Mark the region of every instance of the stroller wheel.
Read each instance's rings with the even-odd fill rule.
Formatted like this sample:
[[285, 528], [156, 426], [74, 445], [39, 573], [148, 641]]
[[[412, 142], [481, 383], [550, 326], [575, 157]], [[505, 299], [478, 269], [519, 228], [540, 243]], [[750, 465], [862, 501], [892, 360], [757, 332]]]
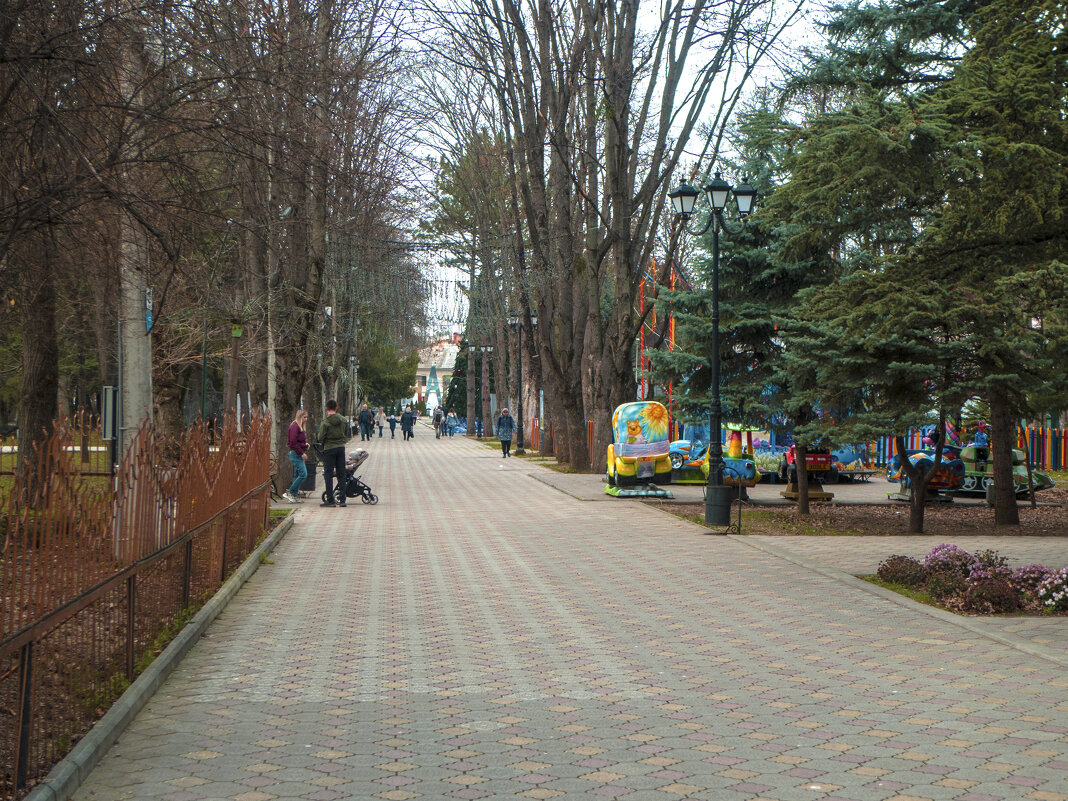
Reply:
[[345, 494], [341, 487], [337, 486], [334, 490], [335, 500], [336, 503], [343, 504], [346, 502]]
[[362, 502], [366, 504], [377, 504], [378, 501], [378, 497], [372, 493], [368, 493], [362, 496]]

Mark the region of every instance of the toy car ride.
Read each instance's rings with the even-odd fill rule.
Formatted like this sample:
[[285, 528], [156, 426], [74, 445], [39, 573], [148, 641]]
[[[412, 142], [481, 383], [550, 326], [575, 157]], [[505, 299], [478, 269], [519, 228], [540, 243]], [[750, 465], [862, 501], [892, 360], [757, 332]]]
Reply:
[[658, 489], [655, 485], [671, 483], [671, 470], [668, 413], [663, 405], [654, 401], [640, 401], [623, 404], [616, 408], [612, 418], [613, 443], [607, 447], [607, 493], [618, 496], [654, 496], [671, 497], [669, 492]]

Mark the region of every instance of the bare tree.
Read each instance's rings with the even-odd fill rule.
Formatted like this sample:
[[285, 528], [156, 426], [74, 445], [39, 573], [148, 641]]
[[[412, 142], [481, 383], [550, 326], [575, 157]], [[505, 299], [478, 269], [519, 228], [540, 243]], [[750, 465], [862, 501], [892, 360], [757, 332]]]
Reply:
[[504, 130], [515, 144], [516, 173], [529, 244], [529, 266], [535, 276], [538, 346], [547, 397], [556, 405], [558, 454], [575, 464], [585, 460], [585, 419], [597, 421], [595, 453], [603, 454], [610, 435], [608, 421], [615, 405], [634, 396], [631, 350], [646, 310], [637, 308], [640, 266], [650, 260], [663, 211], [668, 179], [694, 137], [699, 121], [712, 109], [699, 159], [715, 160], [726, 121], [752, 73], [799, 10], [800, 1], [781, 10], [770, 0], [738, 0], [663, 4], [659, 24], [645, 31], [638, 3], [548, 2], [527, 5], [511, 0], [474, 0], [470, 7], [455, 5], [428, 10], [444, 34], [440, 57], [475, 74], [493, 88]]

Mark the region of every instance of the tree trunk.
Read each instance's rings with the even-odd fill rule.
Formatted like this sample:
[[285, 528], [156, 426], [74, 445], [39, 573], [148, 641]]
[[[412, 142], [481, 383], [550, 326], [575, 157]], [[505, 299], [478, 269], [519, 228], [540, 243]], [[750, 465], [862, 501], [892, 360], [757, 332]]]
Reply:
[[1015, 495], [1014, 479], [1012, 473], [1012, 456], [1015, 428], [1007, 389], [1001, 382], [993, 382], [988, 393], [991, 412], [991, 457], [993, 461], [995, 521], [997, 525], [1019, 525], [1020, 521]]
[[909, 534], [922, 534], [924, 530], [926, 497], [928, 482], [913, 477], [910, 483], [910, 503]]
[[589, 446], [586, 437], [586, 421], [583, 407], [568, 393], [563, 399], [565, 424], [565, 433], [568, 445], [569, 456], [568, 463], [571, 467], [584, 471], [590, 470]]
[[52, 431], [57, 410], [58, 368], [58, 349], [56, 332], [55, 249], [50, 230], [42, 233], [37, 252], [26, 254], [20, 301], [22, 337], [22, 388], [18, 410], [19, 442], [16, 474], [22, 483], [25, 501], [33, 507], [42, 501], [41, 492], [43, 488], [35, 485], [42, 476], [36, 468], [38, 448]]
[[491, 354], [482, 350], [481, 355], [481, 381], [480, 386], [481, 390], [482, 412], [482, 432], [484, 438], [488, 438], [494, 435], [494, 428], [491, 416], [492, 412], [490, 401], [490, 391], [489, 374], [491, 358]]
[[165, 455], [171, 463], [176, 463], [181, 455], [179, 450], [185, 428], [184, 418], [182, 410], [182, 381], [187, 371], [179, 371], [169, 364], [159, 363], [160, 368], [153, 373], [154, 428]]
[[71, 417], [73, 409], [70, 400], [70, 393], [72, 381], [72, 376], [69, 374], [57, 374], [57, 406], [58, 416], [66, 418]]
[[909, 533], [922, 534], [924, 525], [927, 482], [921, 480], [920, 471], [915, 468], [906, 456], [905, 440], [903, 435], [897, 435], [895, 439], [895, 446], [901, 458], [901, 474], [908, 478], [910, 491], [910, 506]]
[[[798, 513], [802, 515], [806, 515], [810, 514], [809, 500], [809, 493], [807, 463], [807, 446], [799, 444], [795, 446], [795, 465], [797, 478], [798, 500]], [[711, 436], [718, 436], [720, 432], [714, 432]]]
[[475, 373], [476, 359], [474, 350], [469, 346], [466, 357], [465, 379], [466, 383], [466, 418], [467, 436], [473, 438], [476, 434], [476, 381], [481, 380]]

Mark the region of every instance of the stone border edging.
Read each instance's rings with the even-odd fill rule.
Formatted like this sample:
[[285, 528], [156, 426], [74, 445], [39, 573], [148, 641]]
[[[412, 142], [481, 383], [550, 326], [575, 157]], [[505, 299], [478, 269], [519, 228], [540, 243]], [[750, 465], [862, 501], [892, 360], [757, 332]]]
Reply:
[[164, 650], [115, 702], [104, 715], [77, 744], [26, 797], [23, 801], [65, 801], [75, 792], [137, 714], [142, 709], [242, 586], [257, 570], [264, 555], [271, 552], [293, 525], [294, 515], [290, 513], [244, 561], [237, 570], [201, 608]]
[[893, 591], [864, 580], [854, 575], [793, 554], [762, 542], [758, 542], [745, 535], [729, 535], [731, 539], [754, 549], [759, 550], [858, 589], [959, 627], [1017, 650], [1052, 662], [1063, 667], [1068, 667], [1068, 657], [1042, 647], [1015, 635], [994, 631], [975, 622], [970, 618], [923, 604]]

